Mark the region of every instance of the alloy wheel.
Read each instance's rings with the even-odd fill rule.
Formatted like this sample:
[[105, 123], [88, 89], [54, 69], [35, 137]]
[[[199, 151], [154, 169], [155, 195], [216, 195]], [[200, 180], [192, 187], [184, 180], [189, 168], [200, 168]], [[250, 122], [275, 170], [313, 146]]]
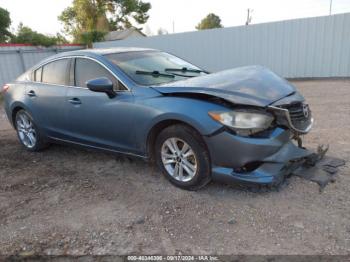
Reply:
[[23, 112], [20, 112], [17, 116], [16, 120], [16, 124], [18, 135], [22, 143], [29, 149], [34, 148], [37, 142], [37, 134], [33, 123], [29, 117], [28, 115]]
[[162, 162], [166, 170], [170, 176], [179, 181], [183, 182], [187, 182], [193, 179], [197, 172], [197, 161], [196, 156], [192, 148], [183, 140], [178, 138], [172, 137], [165, 140], [162, 146], [161, 153]]

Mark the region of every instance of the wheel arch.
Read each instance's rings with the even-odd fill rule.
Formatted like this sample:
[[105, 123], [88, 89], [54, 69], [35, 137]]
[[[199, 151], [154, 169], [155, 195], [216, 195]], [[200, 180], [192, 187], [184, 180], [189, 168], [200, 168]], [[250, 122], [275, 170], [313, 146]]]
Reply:
[[22, 104], [16, 104], [12, 107], [11, 114], [11, 119], [13, 127], [16, 129], [16, 117], [17, 113], [21, 110], [25, 110], [27, 111], [26, 107]]
[[155, 150], [155, 142], [157, 138], [161, 131], [170, 126], [177, 125], [184, 125], [190, 128], [196, 132], [198, 136], [202, 141], [204, 145], [208, 148], [204, 140], [200, 131], [193, 125], [185, 121], [177, 119], [167, 119], [160, 121], [154, 125], [152, 127], [148, 133], [146, 144], [147, 155], [149, 156], [150, 161], [154, 162]]

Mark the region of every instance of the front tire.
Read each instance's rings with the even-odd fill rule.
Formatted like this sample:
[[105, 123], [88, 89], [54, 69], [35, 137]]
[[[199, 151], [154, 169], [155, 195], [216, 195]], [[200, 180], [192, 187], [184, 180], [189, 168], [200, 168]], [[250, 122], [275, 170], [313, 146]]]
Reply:
[[178, 124], [165, 128], [158, 136], [156, 140], [155, 151], [156, 160], [157, 164], [162, 171], [164, 175], [171, 183], [180, 188], [188, 190], [196, 190], [202, 188], [211, 181], [211, 168], [209, 154], [207, 149], [199, 134], [191, 128], [185, 125]]
[[15, 120], [15, 124], [17, 133], [17, 135], [21, 143], [25, 148], [26, 150], [34, 152], [39, 151], [47, 147], [48, 145], [44, 136], [40, 131], [40, 130], [35, 123], [32, 117], [27, 111], [23, 110], [19, 110], [16, 114]]

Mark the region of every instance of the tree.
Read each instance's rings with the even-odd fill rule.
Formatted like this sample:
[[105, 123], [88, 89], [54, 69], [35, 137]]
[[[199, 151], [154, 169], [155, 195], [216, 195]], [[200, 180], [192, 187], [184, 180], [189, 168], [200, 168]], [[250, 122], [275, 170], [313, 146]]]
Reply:
[[62, 34], [58, 33], [57, 32], [56, 37], [57, 41], [56, 42], [57, 45], [68, 44], [69, 44], [69, 42]]
[[79, 37], [80, 37], [80, 42], [86, 44], [90, 48], [92, 47], [92, 43], [94, 42], [98, 42], [103, 40], [106, 33], [94, 30], [94, 31], [85, 32], [81, 33]]
[[11, 34], [8, 30], [9, 27], [11, 23], [10, 15], [8, 11], [7, 10], [0, 7], [0, 42], [4, 42], [9, 40], [11, 36]]
[[75, 42], [81, 42], [89, 45], [93, 42], [103, 40], [104, 34], [111, 30], [119, 30], [129, 28], [136, 25], [145, 24], [149, 17], [147, 13], [151, 7], [151, 5], [140, 0], [73, 0], [72, 6], [67, 7], [58, 18], [64, 25], [64, 31], [69, 35], [73, 36]]
[[[143, 2], [142, 0], [104, 0], [108, 6], [108, 10], [112, 17], [110, 20], [111, 30], [120, 30], [145, 24], [149, 18], [148, 12], [151, 8], [151, 4], [147, 2]], [[137, 29], [142, 30], [142, 27]]]
[[17, 30], [16, 34], [12, 36], [11, 41], [13, 43], [29, 44], [36, 45], [46, 46], [46, 47], [54, 45], [66, 43], [67, 41], [64, 37], [59, 34], [55, 36], [48, 36], [37, 32], [26, 26], [25, 26], [21, 23], [20, 23]]
[[196, 27], [197, 30], [201, 30], [217, 28], [221, 28], [224, 26], [222, 26], [220, 17], [212, 13], [210, 13], [203, 19], [201, 21]]

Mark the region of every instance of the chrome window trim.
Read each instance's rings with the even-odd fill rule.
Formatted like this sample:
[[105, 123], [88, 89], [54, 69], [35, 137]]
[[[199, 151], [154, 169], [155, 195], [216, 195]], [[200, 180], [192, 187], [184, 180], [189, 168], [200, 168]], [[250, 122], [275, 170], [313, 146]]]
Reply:
[[[94, 58], [86, 56], [80, 55], [70, 55], [72, 56], [67, 56], [56, 58], [41, 64], [34, 68], [32, 70], [31, 74], [38, 69], [52, 62], [53, 62], [64, 59], [80, 58], [85, 59], [89, 59], [99, 64], [109, 72], [114, 77], [121, 83], [124, 85], [127, 90], [118, 90], [114, 92], [131, 92], [131, 89], [111, 70], [105, 65], [101, 62]], [[31, 80], [31, 81], [28, 82], [35, 83], [46, 84], [48, 85], [61, 86], [73, 88], [82, 89], [88, 89], [89, 88], [76, 86], [67, 85], [53, 84], [51, 83], [39, 82]]]

